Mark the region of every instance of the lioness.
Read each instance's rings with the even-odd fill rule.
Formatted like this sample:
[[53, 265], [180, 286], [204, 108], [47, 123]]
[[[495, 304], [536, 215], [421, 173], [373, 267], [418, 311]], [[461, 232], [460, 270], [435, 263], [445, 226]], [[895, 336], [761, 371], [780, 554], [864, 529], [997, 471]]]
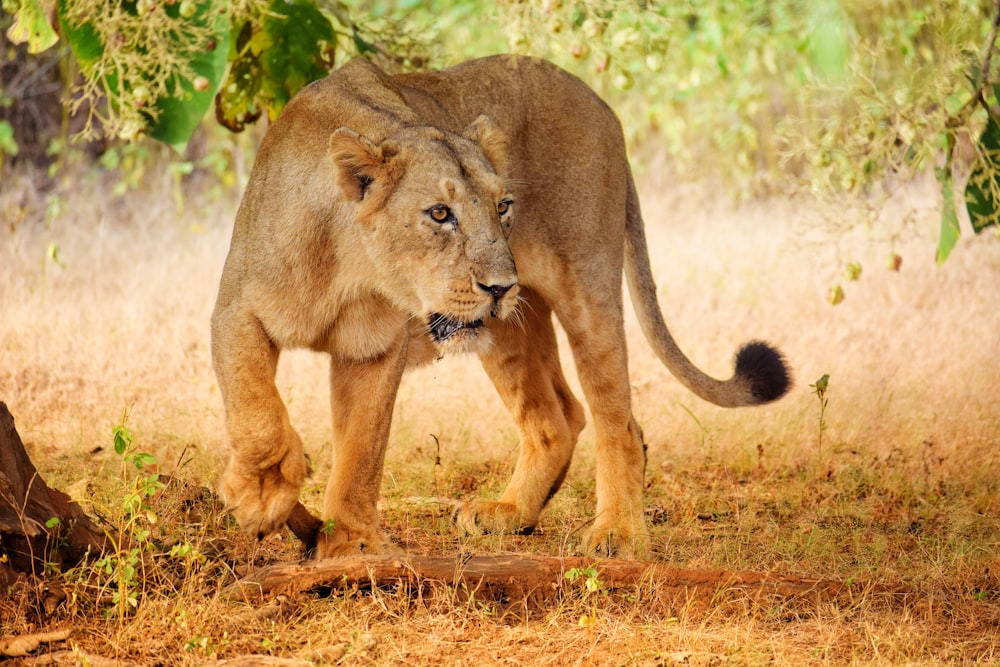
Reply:
[[304, 346], [330, 353], [334, 444], [332, 472], [325, 493], [323, 519], [333, 520], [319, 537], [318, 556], [397, 550], [381, 531], [376, 506], [395, 395], [405, 368], [451, 352], [475, 352], [518, 425], [521, 451], [510, 483], [498, 501], [477, 499], [462, 506], [455, 518], [466, 531], [531, 531], [566, 474], [585, 415], [561, 371], [552, 319], [554, 312], [567, 334], [596, 427], [597, 503], [595, 519], [582, 539], [585, 551], [639, 557], [649, 550], [643, 510], [644, 445], [630, 406], [621, 286], [623, 268], [644, 334], [666, 367], [699, 397], [721, 406], [755, 405], [780, 398], [791, 383], [782, 355], [764, 343], [750, 342], [736, 356], [734, 377], [722, 382], [707, 376], [682, 355], [663, 322], [651, 273], [640, 209], [619, 122], [613, 112], [583, 82], [545, 61], [498, 55], [437, 72], [392, 76], [359, 59], [302, 90], [284, 109], [263, 140], [240, 207], [212, 321], [212, 356], [224, 403], [232, 452], [219, 483], [222, 496], [245, 530], [263, 536], [281, 527], [295, 504], [308, 469], [301, 444], [273, 381], [280, 350]]

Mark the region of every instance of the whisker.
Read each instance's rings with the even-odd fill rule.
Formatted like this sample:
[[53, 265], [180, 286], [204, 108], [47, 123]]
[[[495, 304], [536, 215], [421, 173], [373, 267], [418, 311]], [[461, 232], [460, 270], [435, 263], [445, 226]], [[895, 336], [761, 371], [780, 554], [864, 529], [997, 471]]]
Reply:
[[420, 285], [414, 285], [414, 289], [424, 291], [428, 291], [438, 293], [452, 293], [457, 291], [449, 287], [432, 286]]
[[429, 333], [437, 326], [447, 321], [449, 319], [443, 315], [439, 314], [438, 317], [428, 321], [425, 333]]
[[514, 185], [530, 185], [530, 180], [520, 179], [509, 178], [505, 180], [505, 184], [510, 190], [509, 186]]
[[[435, 323], [429, 322], [421, 318], [419, 321], [420, 325], [418, 328], [414, 329], [419, 335], [429, 335]], [[411, 322], [417, 321], [418, 318], [414, 316], [410, 316], [408, 320], [408, 324]]]
[[522, 332], [525, 332], [526, 320], [518, 307], [515, 307], [511, 314], [511, 318], [515, 326], [517, 326]]
[[522, 303], [533, 315], [535, 313], [532, 302], [518, 294], [519, 307]]
[[526, 317], [522, 311], [522, 307], [525, 303], [529, 309], [532, 304], [522, 297], [518, 296], [514, 307], [511, 313], [511, 317], [515, 325], [523, 332], [526, 330]]

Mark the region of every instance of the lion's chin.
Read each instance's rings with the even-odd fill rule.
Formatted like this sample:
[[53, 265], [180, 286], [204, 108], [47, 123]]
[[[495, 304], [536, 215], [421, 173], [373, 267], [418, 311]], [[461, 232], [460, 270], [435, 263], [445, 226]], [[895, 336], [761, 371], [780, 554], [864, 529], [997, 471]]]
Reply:
[[428, 333], [439, 355], [482, 352], [491, 345], [492, 338], [482, 319], [468, 322], [452, 319], [437, 313], [429, 315], [428, 324]]

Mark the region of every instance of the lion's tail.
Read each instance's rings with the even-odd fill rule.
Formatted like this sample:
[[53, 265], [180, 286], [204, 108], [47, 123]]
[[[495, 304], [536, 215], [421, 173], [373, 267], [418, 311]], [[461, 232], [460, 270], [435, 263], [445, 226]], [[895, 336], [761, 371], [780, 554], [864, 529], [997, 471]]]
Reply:
[[745, 344], [736, 354], [734, 376], [728, 380], [721, 381], [707, 375], [693, 364], [677, 346], [662, 317], [651, 271], [648, 251], [638, 197], [633, 179], [628, 175], [628, 188], [625, 261], [625, 272], [633, 305], [646, 338], [662, 362], [687, 388], [703, 399], [722, 407], [733, 407], [763, 404], [777, 399], [784, 395], [792, 383], [790, 373], [782, 354], [763, 341], [753, 341]]

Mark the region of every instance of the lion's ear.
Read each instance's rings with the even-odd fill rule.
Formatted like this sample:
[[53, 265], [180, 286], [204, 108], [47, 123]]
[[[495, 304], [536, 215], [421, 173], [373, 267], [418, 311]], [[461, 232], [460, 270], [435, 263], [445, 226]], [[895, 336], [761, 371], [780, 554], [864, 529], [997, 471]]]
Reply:
[[509, 145], [506, 133], [499, 129], [487, 115], [480, 115], [463, 132], [464, 137], [480, 145], [484, 153], [498, 174], [505, 174], [507, 170]]
[[375, 178], [384, 163], [384, 157], [380, 148], [367, 138], [343, 126], [332, 133], [329, 143], [332, 161], [334, 166], [336, 183], [343, 194], [349, 199], [357, 201], [364, 199], [366, 190]]

